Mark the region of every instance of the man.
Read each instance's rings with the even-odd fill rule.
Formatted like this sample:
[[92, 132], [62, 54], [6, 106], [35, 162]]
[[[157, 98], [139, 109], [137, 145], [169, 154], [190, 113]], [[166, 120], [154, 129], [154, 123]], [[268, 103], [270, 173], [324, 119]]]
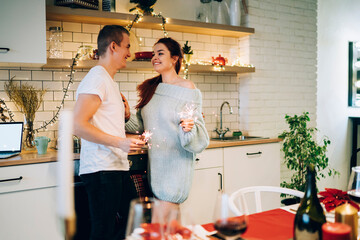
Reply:
[[[80, 83], [76, 95], [77, 99], [74, 110], [74, 122], [75, 134], [82, 138], [82, 142], [80, 158], [80, 175], [88, 194], [91, 220], [91, 240], [123, 239], [125, 230], [130, 200], [136, 196], [136, 191], [133, 183], [130, 178], [127, 152], [139, 150], [146, 143], [136, 139], [126, 139], [125, 130], [125, 119], [130, 117], [128, 106], [125, 111], [124, 101], [125, 102], [114, 79], [114, 75], [118, 70], [126, 67], [126, 60], [130, 55], [130, 47], [129, 32], [123, 27], [116, 25], [106, 25], [98, 34], [98, 47], [99, 61], [97, 66], [93, 67]], [[117, 227], [116, 213], [122, 216], [121, 228]]]

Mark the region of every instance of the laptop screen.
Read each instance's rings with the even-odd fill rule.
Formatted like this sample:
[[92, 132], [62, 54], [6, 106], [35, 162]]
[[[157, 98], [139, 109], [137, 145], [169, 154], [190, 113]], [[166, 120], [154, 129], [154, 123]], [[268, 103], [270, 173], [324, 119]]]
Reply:
[[1, 122], [0, 125], [0, 153], [3, 152], [21, 152], [22, 141], [23, 123], [24, 122]]

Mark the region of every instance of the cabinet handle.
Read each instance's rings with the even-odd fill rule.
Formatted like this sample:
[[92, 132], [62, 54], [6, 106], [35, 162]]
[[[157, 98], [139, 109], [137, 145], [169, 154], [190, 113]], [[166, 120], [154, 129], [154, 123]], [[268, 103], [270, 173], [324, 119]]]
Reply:
[[220, 189], [219, 187], [218, 191], [222, 191], [223, 187], [222, 178], [222, 174], [220, 173], [218, 173], [218, 176], [220, 176]]
[[247, 153], [245, 154], [249, 156], [250, 155], [260, 155], [263, 153], [260, 151], [258, 152], [251, 153]]
[[0, 180], [0, 182], [16, 181], [19, 181], [23, 179], [23, 177], [21, 176], [17, 178], [5, 179]]
[[197, 158], [196, 157], [195, 161], [199, 161], [201, 159]]
[[0, 53], [6, 53], [10, 51], [10, 49], [8, 48], [0, 48]]

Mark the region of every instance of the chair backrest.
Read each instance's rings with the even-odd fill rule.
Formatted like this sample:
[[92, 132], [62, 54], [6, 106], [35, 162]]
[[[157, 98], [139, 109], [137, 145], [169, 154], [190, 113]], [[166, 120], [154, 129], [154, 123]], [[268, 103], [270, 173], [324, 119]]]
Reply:
[[[304, 195], [304, 193], [300, 191], [296, 190], [279, 187], [271, 186], [254, 186], [252, 187], [248, 187], [240, 189], [231, 194], [229, 200], [230, 208], [238, 215], [242, 215], [238, 208], [237, 207], [237, 201], [241, 198], [245, 203], [246, 205], [245, 195], [248, 193], [252, 193], [255, 195], [255, 199], [256, 213], [262, 211], [261, 196], [260, 192], [266, 192], [281, 193], [298, 197], [302, 198]], [[248, 210], [250, 208], [246, 208], [248, 212]], [[249, 212], [246, 213], [249, 214]]]

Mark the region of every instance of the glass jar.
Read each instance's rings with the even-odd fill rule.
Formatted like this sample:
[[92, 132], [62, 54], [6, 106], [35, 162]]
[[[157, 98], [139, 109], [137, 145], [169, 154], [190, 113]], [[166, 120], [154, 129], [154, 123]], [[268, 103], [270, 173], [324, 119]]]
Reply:
[[211, 0], [200, 0], [201, 4], [196, 13], [196, 20], [199, 21], [205, 22], [207, 23], [211, 23], [212, 18], [211, 15]]
[[62, 28], [60, 27], [50, 27], [49, 30], [49, 58], [63, 58], [63, 47], [62, 32]]

